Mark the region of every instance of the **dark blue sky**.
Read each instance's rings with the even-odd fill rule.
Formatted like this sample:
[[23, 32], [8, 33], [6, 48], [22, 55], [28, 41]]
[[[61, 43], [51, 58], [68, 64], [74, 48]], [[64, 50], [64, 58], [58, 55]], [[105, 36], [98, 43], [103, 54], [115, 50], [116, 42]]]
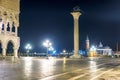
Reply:
[[49, 39], [52, 41], [54, 48], [60, 51], [61, 50], [66, 49], [70, 51], [74, 50], [73, 49], [73, 18], [70, 13], [71, 12], [72, 12], [73, 7], [78, 6], [80, 7], [82, 14], [83, 15], [79, 18], [80, 36], [80, 49], [85, 49], [85, 40], [87, 35], [89, 36], [90, 40], [90, 44], [93, 44], [98, 45], [100, 41], [104, 44], [103, 45], [109, 46], [114, 49], [115, 49], [115, 46], [116, 42], [120, 43], [120, 18], [120, 0], [42, 0], [21, 0], [21, 7], [20, 20], [19, 35], [21, 38], [21, 45], [20, 50], [21, 52], [24, 51], [25, 44], [28, 43], [32, 44], [33, 46], [33, 52], [40, 52], [45, 51], [45, 49], [42, 44], [42, 43], [45, 39]]

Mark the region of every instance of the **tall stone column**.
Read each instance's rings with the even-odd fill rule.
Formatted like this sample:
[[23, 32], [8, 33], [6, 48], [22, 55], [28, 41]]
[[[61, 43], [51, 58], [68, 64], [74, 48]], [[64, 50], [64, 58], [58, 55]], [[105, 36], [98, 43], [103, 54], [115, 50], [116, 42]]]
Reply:
[[76, 58], [80, 58], [79, 51], [79, 18], [81, 14], [79, 11], [74, 11], [70, 13], [72, 14], [74, 21], [74, 57]]

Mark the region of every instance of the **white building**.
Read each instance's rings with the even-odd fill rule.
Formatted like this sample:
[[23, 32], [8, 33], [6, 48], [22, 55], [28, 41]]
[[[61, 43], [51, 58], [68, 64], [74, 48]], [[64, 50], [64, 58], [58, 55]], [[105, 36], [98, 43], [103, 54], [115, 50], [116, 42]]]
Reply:
[[99, 46], [96, 48], [98, 56], [100, 55], [104, 55], [111, 56], [112, 54], [112, 50], [109, 46], [105, 46], [105, 48], [100, 41], [100, 43]]

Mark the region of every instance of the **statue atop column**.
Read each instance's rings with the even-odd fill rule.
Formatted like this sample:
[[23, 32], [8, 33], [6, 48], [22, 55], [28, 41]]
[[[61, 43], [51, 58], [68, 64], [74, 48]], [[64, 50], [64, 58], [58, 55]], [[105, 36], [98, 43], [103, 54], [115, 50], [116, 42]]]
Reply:
[[80, 12], [81, 11], [79, 6], [75, 6], [73, 9], [73, 12]]

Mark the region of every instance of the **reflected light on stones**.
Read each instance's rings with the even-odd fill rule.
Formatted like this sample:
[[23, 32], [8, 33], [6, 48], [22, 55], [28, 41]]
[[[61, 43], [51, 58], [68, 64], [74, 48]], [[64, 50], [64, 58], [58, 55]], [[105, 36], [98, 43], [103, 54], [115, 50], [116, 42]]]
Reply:
[[96, 72], [98, 68], [96, 62], [93, 60], [96, 59], [91, 57], [91, 61], [89, 61], [90, 71], [92, 73], [91, 76], [90, 74], [91, 78], [95, 76], [96, 74]]
[[55, 66], [56, 60], [53, 58], [48, 58], [50, 59], [46, 59], [42, 61], [40, 68], [43, 74], [52, 75], [53, 75], [55, 67], [54, 64]]
[[31, 76], [32, 66], [32, 58], [28, 57], [24, 58], [25, 59], [24, 62], [25, 60], [24, 65], [24, 72], [25, 76], [29, 78]]

